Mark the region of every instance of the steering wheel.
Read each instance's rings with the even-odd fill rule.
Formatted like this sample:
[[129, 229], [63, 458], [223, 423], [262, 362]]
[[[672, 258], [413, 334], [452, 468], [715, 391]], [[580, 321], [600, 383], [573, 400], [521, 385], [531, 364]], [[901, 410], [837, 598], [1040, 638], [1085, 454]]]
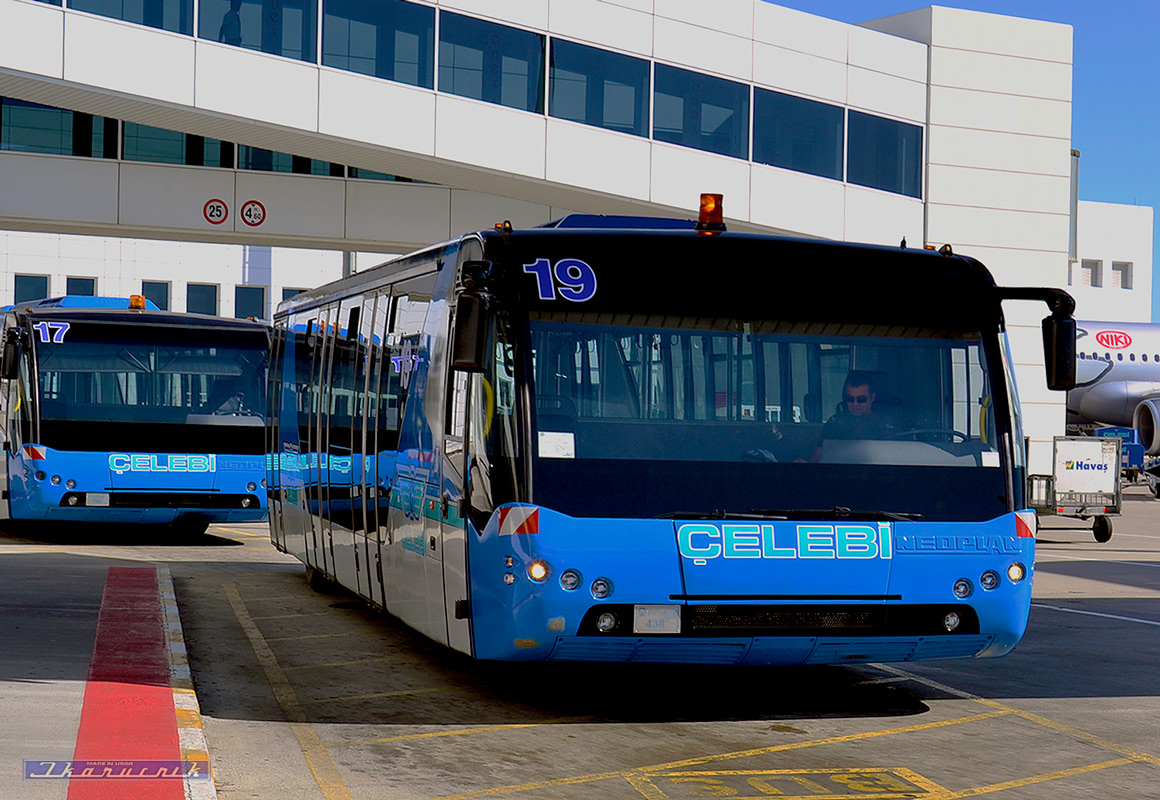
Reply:
[[969, 440], [969, 436], [962, 432], [951, 429], [933, 428], [923, 428], [901, 431], [893, 434], [890, 438], [896, 440], [909, 439], [915, 441], [938, 442], [936, 441], [965, 442]]

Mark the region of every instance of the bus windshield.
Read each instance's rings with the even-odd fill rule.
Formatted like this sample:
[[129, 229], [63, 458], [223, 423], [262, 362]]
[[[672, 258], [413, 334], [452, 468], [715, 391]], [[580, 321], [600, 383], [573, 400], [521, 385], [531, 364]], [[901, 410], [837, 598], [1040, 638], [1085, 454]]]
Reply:
[[749, 322], [724, 318], [650, 318], [533, 312], [530, 322], [533, 397], [533, 502], [578, 516], [643, 517], [673, 515], [767, 514], [774, 516], [843, 509], [925, 519], [987, 519], [1008, 511], [1002, 455], [991, 401], [994, 380], [981, 331], [861, 324]]
[[[117, 423], [165, 425], [189, 429], [190, 446], [211, 427], [225, 430], [224, 437], [240, 427], [261, 429], [266, 400], [267, 340], [263, 332], [227, 331], [176, 326], [132, 326], [74, 322], [61, 342], [37, 342], [38, 405], [41, 443], [63, 450], [125, 448], [128, 434]], [[103, 429], [120, 441], [97, 442]], [[156, 442], [147, 448], [173, 449], [169, 443]], [[198, 450], [210, 444], [202, 440]]]

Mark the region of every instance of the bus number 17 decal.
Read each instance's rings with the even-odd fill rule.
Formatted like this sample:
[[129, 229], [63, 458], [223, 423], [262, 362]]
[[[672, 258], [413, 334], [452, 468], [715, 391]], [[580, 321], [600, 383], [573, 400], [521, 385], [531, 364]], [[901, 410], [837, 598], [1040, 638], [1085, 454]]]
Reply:
[[594, 269], [585, 262], [578, 259], [569, 258], [561, 259], [553, 266], [549, 259], [542, 258], [523, 266], [523, 272], [536, 276], [539, 300], [549, 301], [557, 299], [557, 294], [563, 299], [573, 302], [583, 302], [593, 299], [597, 289], [597, 279]]
[[42, 343], [63, 343], [65, 336], [70, 328], [70, 323], [65, 322], [57, 323], [51, 323], [46, 321], [42, 321], [31, 326], [37, 331], [39, 339]]

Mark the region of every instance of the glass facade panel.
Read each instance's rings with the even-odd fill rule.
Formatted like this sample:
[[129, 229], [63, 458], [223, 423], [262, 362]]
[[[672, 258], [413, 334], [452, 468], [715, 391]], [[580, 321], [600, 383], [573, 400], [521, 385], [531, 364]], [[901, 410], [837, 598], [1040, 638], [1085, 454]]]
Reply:
[[0, 150], [48, 154], [116, 158], [116, 120], [8, 98], [0, 98]]
[[850, 111], [847, 174], [847, 178], [850, 183], [914, 197], [921, 197], [923, 156], [922, 127], [855, 111]]
[[216, 315], [218, 311], [218, 285], [195, 284], [187, 284], [187, 312], [209, 315]]
[[69, 0], [68, 6], [72, 9], [187, 35], [192, 35], [193, 0]]
[[551, 44], [549, 112], [551, 116], [641, 136], [648, 136], [649, 61], [557, 39], [553, 39]]
[[433, 88], [435, 12], [434, 8], [397, 0], [328, 0], [324, 3], [322, 64], [328, 66], [426, 88]]
[[150, 300], [162, 310], [169, 310], [169, 300], [170, 286], [168, 282], [154, 281], [142, 281], [142, 288], [141, 292], [147, 300]]
[[126, 122], [123, 126], [123, 159], [128, 160], [155, 163], [178, 164], [229, 168], [233, 166], [232, 145], [215, 139], [133, 123]]
[[62, 0], [37, 0], [35, 1], [56, 6], [62, 6]]
[[66, 281], [66, 294], [78, 296], [95, 296], [96, 292], [96, 279], [88, 277], [68, 277]]
[[523, 110], [543, 113], [545, 36], [443, 11], [440, 16], [439, 87], [440, 91]]
[[285, 287], [282, 290], [282, 301], [285, 301], [305, 291], [306, 289]]
[[313, 63], [317, 61], [317, 39], [316, 34], [317, 0], [200, 0], [198, 34], [202, 38]]
[[842, 180], [844, 136], [844, 108], [767, 90], [756, 87], [754, 101], [753, 161], [837, 180]]
[[14, 304], [47, 298], [49, 294], [49, 276], [37, 275], [14, 275]]
[[266, 318], [265, 301], [265, 287], [235, 286], [235, 317], [240, 319], [253, 318], [261, 320]]
[[343, 177], [346, 173], [344, 165], [253, 147], [242, 145], [238, 147], [238, 168], [247, 170], [307, 174], [325, 176]]
[[739, 158], [748, 158], [749, 145], [749, 86], [657, 63], [655, 73], [653, 137], [658, 140]]

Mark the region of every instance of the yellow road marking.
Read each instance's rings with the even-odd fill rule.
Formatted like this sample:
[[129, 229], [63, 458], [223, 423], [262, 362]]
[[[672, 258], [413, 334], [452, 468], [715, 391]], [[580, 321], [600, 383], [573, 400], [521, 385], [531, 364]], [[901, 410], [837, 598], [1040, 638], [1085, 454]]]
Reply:
[[[440, 731], [337, 743], [329, 745], [331, 749], [435, 738], [491, 732], [506, 731], [576, 722], [581, 718], [561, 718], [535, 723], [527, 723]], [[580, 783], [620, 776], [623, 772], [606, 773], [603, 777], [594, 778], [585, 775], [578, 778], [560, 779], [568, 783]], [[565, 785], [562, 783], [548, 782], [535, 784], [534, 788], [556, 785]], [[484, 796], [476, 793], [470, 793], [462, 797]], [[498, 790], [482, 790], [488, 794]], [[449, 800], [449, 798], [439, 798], [436, 800]]]
[[1112, 767], [1135, 763], [1133, 759], [1123, 758], [1110, 761], [1009, 781], [959, 791], [934, 794], [922, 800], [955, 800], [1023, 787], [1058, 779], [1080, 775]]
[[310, 700], [301, 701], [303, 705], [311, 705], [348, 702], [426, 694], [429, 694], [459, 690], [467, 687], [451, 686], [420, 689], [413, 689], [343, 696], [339, 696]]
[[[651, 778], [664, 771], [733, 759], [808, 748], [830, 744], [858, 741], [890, 735], [934, 729], [1011, 715], [1012, 711], [1004, 710], [897, 728], [785, 744], [683, 760], [626, 770], [486, 789], [435, 798], [431, 800], [462, 800], [533, 791], [560, 786], [597, 782], [614, 778], [623, 778], [635, 786], [650, 787], [660, 792], [651, 782]], [[648, 800], [664, 798], [663, 794], [651, 794], [641, 791]], [[475, 729], [458, 732], [463, 733], [484, 731], [489, 729]]]
[[340, 612], [336, 610], [327, 610], [329, 611], [307, 612], [274, 615], [254, 616], [251, 617], [252, 620], [257, 621], [273, 620], [295, 618], [305, 617], [338, 615]]
[[314, 634], [266, 638], [265, 642], [297, 641], [311, 639], [342, 638], [347, 637], [372, 636], [379, 635], [376, 631], [367, 631], [365, 632], [349, 632], [326, 634]]
[[328, 752], [315, 731], [309, 723], [285, 674], [280, 667], [274, 654], [249, 614], [236, 585], [226, 584], [223, 588], [238, 620], [252, 647], [280, 706], [298, 742], [310, 771], [326, 800], [353, 800], [351, 795]]
[[258, 534], [239, 530], [220, 525], [213, 525], [212, 527], [216, 529], [238, 534], [244, 536], [255, 538], [269, 539], [269, 533]]
[[1115, 752], [1134, 761], [1160, 766], [1160, 758], [1134, 749], [1080, 729], [1019, 709], [1015, 707], [966, 692], [887, 664], [877, 664], [877, 668], [895, 675], [905, 676], [916, 682], [946, 693], [981, 704], [988, 707], [1008, 713], [1033, 723], [1067, 735], [1101, 748]]

